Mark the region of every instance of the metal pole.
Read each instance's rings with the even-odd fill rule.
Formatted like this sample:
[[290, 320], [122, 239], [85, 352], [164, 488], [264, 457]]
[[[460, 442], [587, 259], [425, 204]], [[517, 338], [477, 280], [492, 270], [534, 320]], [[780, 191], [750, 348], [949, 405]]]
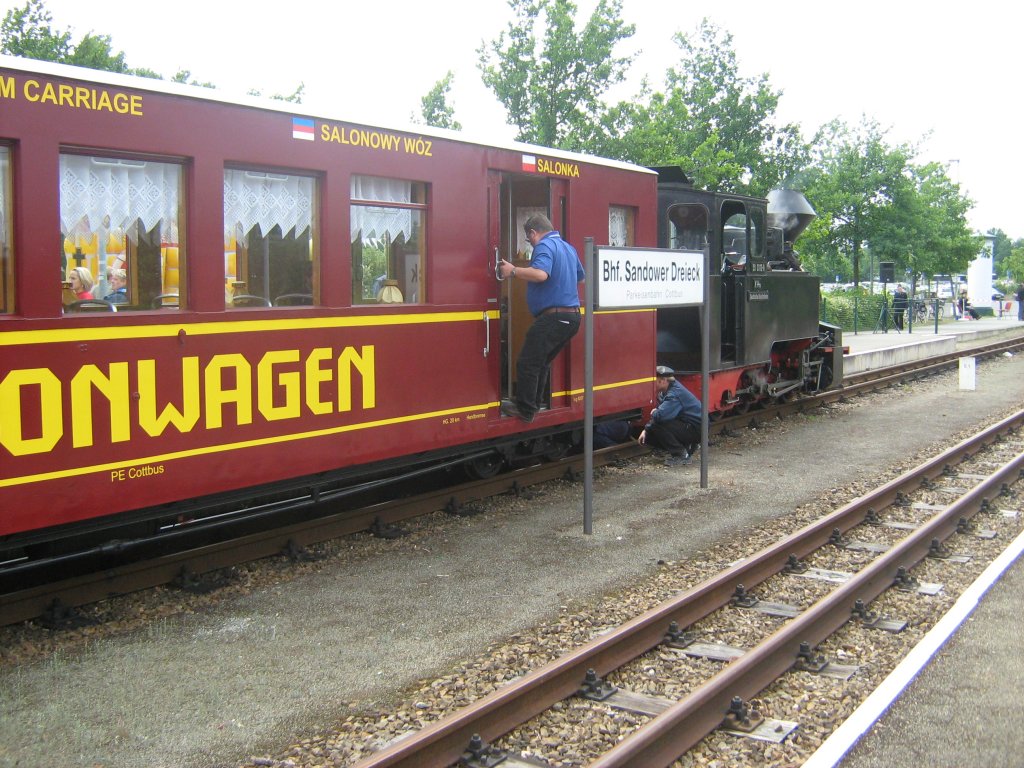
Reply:
[[594, 285], [597, 266], [593, 237], [588, 237], [584, 239], [585, 249], [584, 262], [586, 267], [584, 282], [585, 309], [584, 314], [585, 379], [584, 384], [584, 535], [593, 534], [593, 414], [594, 354]]
[[[704, 271], [702, 325], [702, 385], [701, 406], [702, 410], [701, 429], [701, 450], [700, 487], [704, 489], [708, 488], [708, 444], [709, 420], [708, 399], [710, 383], [709, 367], [710, 353], [710, 245], [704, 248]], [[711, 243], [710, 232], [706, 242]]]

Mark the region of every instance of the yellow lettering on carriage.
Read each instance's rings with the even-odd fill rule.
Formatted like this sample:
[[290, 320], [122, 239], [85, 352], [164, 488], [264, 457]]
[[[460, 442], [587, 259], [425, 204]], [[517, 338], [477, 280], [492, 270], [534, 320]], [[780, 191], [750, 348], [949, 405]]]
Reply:
[[[123, 92], [85, 86], [74, 86], [67, 84], [55, 84], [28, 78], [23, 84], [21, 91], [26, 101], [33, 103], [50, 104], [61, 107], [94, 111], [104, 111], [124, 115], [143, 116], [143, 96], [138, 94], [128, 94]], [[7, 95], [5, 85], [3, 94]], [[13, 93], [8, 97], [15, 98]]]
[[199, 357], [189, 356], [181, 360], [182, 406], [181, 411], [172, 403], [168, 402], [158, 416], [157, 411], [157, 385], [155, 359], [141, 360], [137, 363], [139, 394], [139, 425], [150, 437], [159, 437], [171, 424], [181, 433], [187, 433], [193, 429], [200, 417]]
[[[259, 412], [269, 421], [294, 418], [301, 416], [300, 403], [301, 376], [298, 370], [283, 371], [275, 375], [274, 365], [299, 362], [299, 350], [294, 350], [267, 352], [260, 361], [257, 368], [257, 395]], [[284, 404], [279, 406], [274, 405], [274, 396], [279, 387], [284, 394]]]
[[307, 408], [314, 414], [323, 415], [332, 412], [334, 407], [332, 402], [321, 400], [321, 394], [322, 385], [331, 381], [334, 375], [333, 369], [321, 367], [321, 362], [333, 360], [333, 350], [329, 348], [315, 348], [305, 360], [305, 395]]
[[106, 398], [109, 405], [111, 442], [124, 442], [130, 439], [130, 398], [128, 372], [128, 363], [120, 362], [109, 365], [109, 373], [105, 376], [95, 364], [84, 365], [72, 379], [70, 389], [71, 394], [72, 442], [73, 447], [87, 447], [93, 445], [93, 400], [92, 393], [94, 389]]
[[343, 412], [352, 410], [352, 383], [351, 371], [353, 367], [360, 372], [362, 383], [362, 407], [366, 409], [375, 408], [375, 379], [374, 346], [363, 346], [361, 355], [357, 355], [353, 347], [346, 347], [338, 359], [338, 411]]
[[[204, 372], [205, 412], [205, 424], [208, 429], [215, 429], [223, 426], [223, 406], [233, 403], [236, 407], [236, 425], [250, 424], [252, 420], [252, 376], [251, 365], [242, 354], [235, 354], [216, 355], [207, 366]], [[234, 386], [224, 382], [224, 373], [234, 371]]]
[[414, 138], [408, 137], [404, 140], [405, 153], [429, 157], [432, 157], [432, 141], [419, 137]]
[[11, 99], [16, 98], [16, 82], [13, 78], [2, 76], [0, 76], [0, 98]]
[[[43, 368], [17, 370], [9, 372], [0, 383], [0, 442], [12, 455], [19, 456], [49, 452], [63, 436], [63, 412], [60, 381], [51, 370]], [[38, 437], [25, 437], [25, 425], [22, 420], [22, 390], [28, 388], [38, 388], [40, 404], [40, 422], [38, 430], [32, 430]]]
[[402, 152], [406, 154], [427, 157], [432, 157], [432, 141], [421, 136], [413, 137], [404, 136], [373, 130], [320, 123], [320, 136], [322, 141], [355, 147], [390, 152]]
[[576, 178], [580, 178], [580, 172], [578, 164], [561, 161], [554, 161], [543, 158], [537, 158], [537, 169], [538, 173], [544, 173], [553, 175], [566, 176]]
[[[317, 416], [353, 411], [354, 389], [358, 388], [361, 409], [376, 408], [375, 348], [371, 345], [337, 351], [329, 347], [314, 348], [304, 357], [300, 349], [266, 351], [255, 366], [241, 353], [215, 355], [202, 369], [198, 356], [184, 357], [158, 372], [156, 359], [82, 365], [71, 378], [62, 382], [53, 371], [43, 368], [9, 371], [0, 382], [0, 445], [15, 457], [50, 452], [70, 431], [71, 447], [86, 448], [96, 445], [96, 420], [109, 407], [109, 439], [111, 443], [130, 441], [133, 431], [156, 439], [172, 428], [183, 434], [192, 432], [202, 419], [206, 430], [254, 423], [253, 402], [265, 422], [300, 419], [308, 413]], [[64, 420], [64, 403], [72, 404], [67, 427]], [[167, 392], [180, 392], [180, 398], [167, 399]], [[137, 392], [133, 392], [132, 367], [135, 373]]]

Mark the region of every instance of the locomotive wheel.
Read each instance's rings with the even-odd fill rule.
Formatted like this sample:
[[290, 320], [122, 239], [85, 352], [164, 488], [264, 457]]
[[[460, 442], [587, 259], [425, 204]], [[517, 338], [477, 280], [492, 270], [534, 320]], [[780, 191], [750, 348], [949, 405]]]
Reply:
[[496, 476], [501, 470], [504, 465], [504, 458], [499, 452], [492, 452], [480, 457], [475, 458], [467, 462], [464, 466], [466, 472], [469, 477], [473, 479], [485, 480]]

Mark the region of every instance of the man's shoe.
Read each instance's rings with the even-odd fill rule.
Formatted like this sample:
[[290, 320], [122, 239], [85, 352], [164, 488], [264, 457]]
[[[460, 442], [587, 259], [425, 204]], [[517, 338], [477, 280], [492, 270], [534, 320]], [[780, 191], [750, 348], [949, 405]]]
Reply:
[[692, 461], [691, 457], [687, 454], [672, 454], [665, 462], [665, 467], [673, 467], [690, 465]]
[[520, 411], [515, 401], [502, 399], [500, 406], [501, 415], [518, 418], [525, 423], [531, 423], [534, 419], [534, 414], [527, 415]]

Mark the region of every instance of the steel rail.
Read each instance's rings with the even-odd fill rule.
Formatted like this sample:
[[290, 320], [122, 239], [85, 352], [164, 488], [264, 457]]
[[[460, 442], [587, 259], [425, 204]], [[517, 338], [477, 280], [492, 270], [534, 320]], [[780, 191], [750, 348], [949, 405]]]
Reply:
[[1024, 463], [1024, 452], [1020, 454], [873, 561], [842, 585], [799, 616], [784, 625], [764, 642], [735, 660], [708, 682], [623, 740], [602, 757], [590, 764], [590, 768], [652, 768], [669, 765], [722, 723], [734, 696], [748, 701], [790, 669], [799, 658], [801, 644], [808, 643], [813, 648], [833, 634], [851, 618], [853, 607], [858, 600], [867, 605], [893, 585], [901, 568], [908, 571], [928, 555], [934, 541], [944, 541], [957, 531], [960, 519], [973, 517], [985, 502], [999, 495], [1004, 486], [1019, 479]]
[[[355, 768], [443, 768], [458, 761], [475, 734], [489, 743], [579, 690], [588, 669], [602, 677], [662, 643], [672, 621], [684, 628], [728, 604], [738, 586], [753, 587], [781, 571], [791, 555], [801, 558], [826, 544], [835, 529], [844, 532], [861, 523], [870, 511], [878, 511], [894, 503], [901, 493], [909, 493], [1007, 432], [1024, 424], [1024, 410], [949, 448], [913, 470], [886, 483], [736, 565], [554, 661], [489, 694], [469, 706], [406, 737], [357, 763]], [[721, 723], [732, 695], [720, 708], [722, 694], [705, 692], [711, 698], [696, 708], [711, 706], [715, 726]], [[632, 763], [647, 768], [657, 763]], [[848, 618], [850, 605], [843, 604]], [[679, 751], [668, 762], [678, 758]]]

